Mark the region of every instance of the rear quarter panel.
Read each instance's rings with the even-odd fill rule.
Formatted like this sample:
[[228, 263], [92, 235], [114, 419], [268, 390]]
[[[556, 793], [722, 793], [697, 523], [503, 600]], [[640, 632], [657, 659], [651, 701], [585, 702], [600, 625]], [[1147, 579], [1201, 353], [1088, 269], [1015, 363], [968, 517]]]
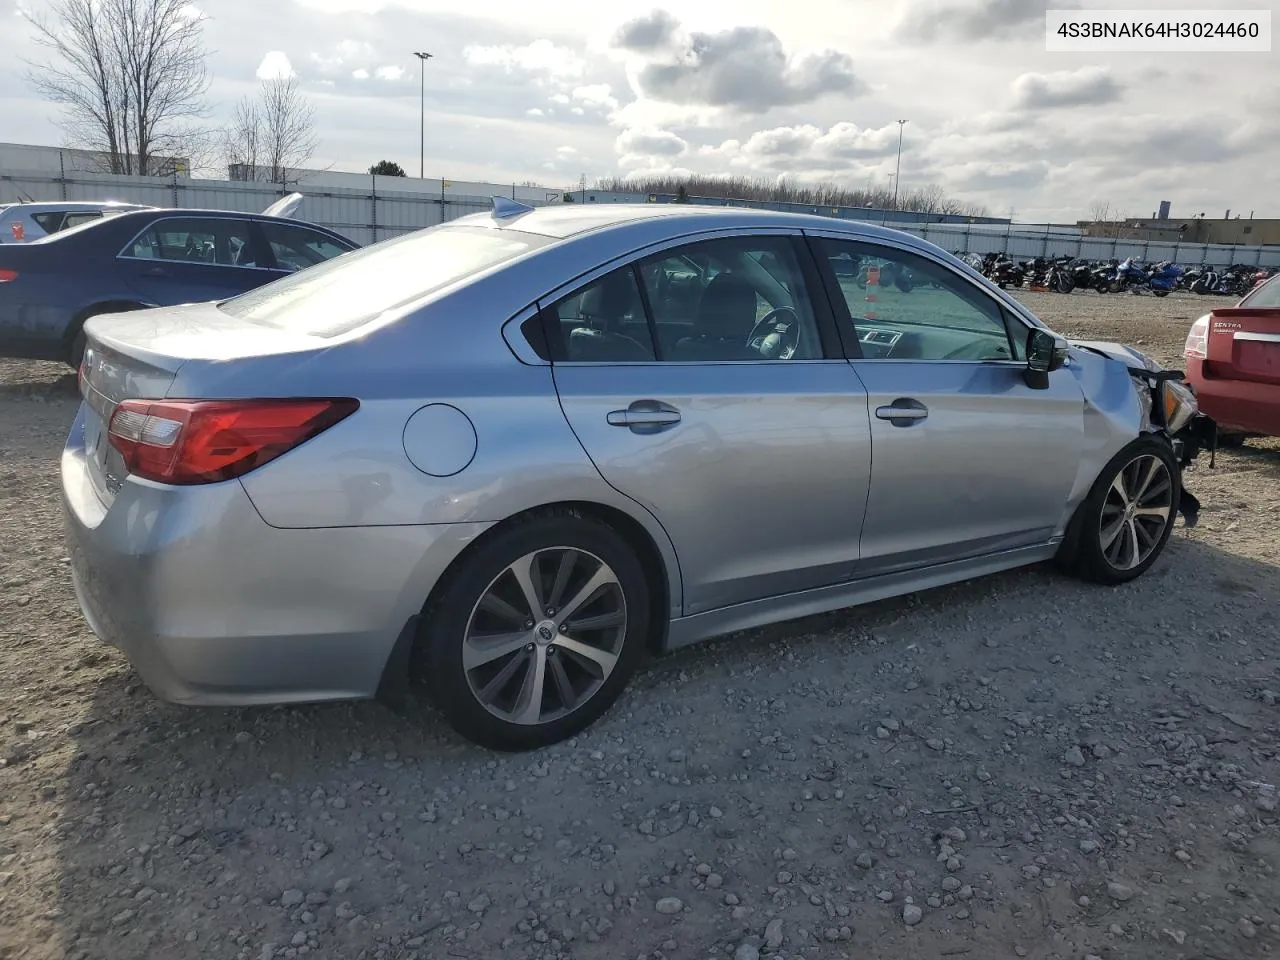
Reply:
[[[479, 336], [464, 336], [431, 310], [362, 338], [325, 349], [234, 361], [188, 361], [169, 390], [170, 397], [355, 396], [362, 403], [357, 413], [307, 443], [242, 478], [243, 487], [267, 524], [283, 528], [494, 523], [539, 506], [576, 501], [600, 504], [624, 512], [647, 531], [665, 561], [673, 610], [682, 604], [677, 561], [669, 538], [653, 515], [609, 486], [594, 468], [563, 415], [548, 366], [517, 361], [499, 335], [503, 317], [477, 316], [473, 322], [486, 328]], [[475, 432], [474, 456], [452, 476], [433, 476], [416, 467], [406, 452], [406, 426], [415, 412], [430, 404], [448, 404], [465, 414]], [[412, 441], [421, 458], [432, 459], [432, 438], [417, 436]]]

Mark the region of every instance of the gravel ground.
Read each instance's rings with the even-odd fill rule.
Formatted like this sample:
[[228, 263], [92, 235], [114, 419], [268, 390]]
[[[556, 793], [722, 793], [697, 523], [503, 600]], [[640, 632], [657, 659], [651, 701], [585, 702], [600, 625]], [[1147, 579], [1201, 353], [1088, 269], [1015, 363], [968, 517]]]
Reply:
[[[0, 958], [505, 958], [1012, 957], [1237, 959], [1280, 951], [1280, 830], [1277, 826], [1280, 565], [1280, 445], [1255, 443], [1188, 478], [1205, 506], [1199, 527], [1177, 530], [1165, 558], [1141, 581], [1119, 589], [1092, 588], [1038, 568], [714, 641], [651, 664], [611, 714], [578, 740], [530, 755], [496, 756], [459, 741], [420, 705], [395, 713], [375, 704], [248, 710], [190, 710], [157, 703], [115, 651], [96, 642], [80, 618], [67, 577], [56, 500], [57, 454], [74, 409], [74, 379], [54, 364], [0, 364]], [[1024, 295], [1049, 323], [1070, 334], [1129, 341], [1170, 362], [1205, 299]]]

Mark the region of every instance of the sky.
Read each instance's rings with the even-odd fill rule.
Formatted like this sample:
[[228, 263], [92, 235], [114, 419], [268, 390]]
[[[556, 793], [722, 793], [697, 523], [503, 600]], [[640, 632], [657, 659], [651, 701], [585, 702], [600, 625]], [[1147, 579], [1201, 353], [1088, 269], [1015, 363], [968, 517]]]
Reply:
[[[713, 0], [666, 6], [647, 0], [486, 1], [467, 6], [450, 0], [194, 0], [206, 20], [212, 120], [223, 122], [264, 75], [293, 74], [316, 107], [319, 147], [311, 166], [360, 172], [383, 158], [398, 162], [412, 176], [419, 172], [420, 83], [425, 87], [425, 176], [572, 187], [579, 179], [673, 171], [891, 187], [902, 118], [901, 190], [937, 183], [951, 195], [1023, 221], [1076, 220], [1106, 202], [1113, 214], [1149, 217], [1161, 200], [1171, 200], [1174, 214], [1280, 216], [1280, 44], [1270, 53], [1050, 53], [1045, 50], [1045, 9], [1072, 6], [1070, 0]], [[47, 10], [47, 0], [0, 0], [0, 140], [57, 145], [66, 141], [54, 108], [40, 102], [23, 78], [22, 61], [40, 57], [21, 12]], [[1111, 7], [1166, 9], [1173, 1], [1126, 0]], [[1233, 8], [1248, 3], [1198, 0], [1181, 6]], [[413, 54], [431, 52], [424, 69]]]

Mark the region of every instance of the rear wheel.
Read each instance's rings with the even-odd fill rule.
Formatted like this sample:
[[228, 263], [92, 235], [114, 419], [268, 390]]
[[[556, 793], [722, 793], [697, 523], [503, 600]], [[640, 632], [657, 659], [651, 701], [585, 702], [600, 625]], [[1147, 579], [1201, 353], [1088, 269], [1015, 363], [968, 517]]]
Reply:
[[1155, 563], [1171, 536], [1181, 493], [1180, 469], [1167, 441], [1146, 435], [1128, 445], [1104, 467], [1089, 494], [1076, 513], [1058, 559], [1061, 567], [1078, 576], [1097, 583], [1112, 585], [1133, 581]]
[[74, 320], [71, 334], [67, 342], [67, 351], [66, 362], [74, 369], [78, 369], [81, 364], [86, 345], [86, 339], [84, 331], [84, 324], [93, 317], [104, 314], [126, 312], [143, 308], [139, 305], [127, 303], [111, 303], [90, 308]]
[[649, 588], [643, 567], [628, 544], [609, 526], [592, 518], [566, 513], [523, 520], [484, 544], [462, 561], [426, 614], [416, 650], [416, 672], [424, 680], [432, 700], [459, 734], [484, 746], [501, 750], [524, 750], [551, 744], [575, 735], [599, 717], [619, 697], [644, 652], [649, 626]]

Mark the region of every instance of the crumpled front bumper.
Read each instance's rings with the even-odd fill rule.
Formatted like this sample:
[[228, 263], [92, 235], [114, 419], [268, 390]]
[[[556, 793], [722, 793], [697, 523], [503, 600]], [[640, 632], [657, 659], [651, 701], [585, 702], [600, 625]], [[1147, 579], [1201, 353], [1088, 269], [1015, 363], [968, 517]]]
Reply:
[[1205, 449], [1210, 452], [1209, 468], [1214, 467], [1214, 456], [1216, 452], [1218, 427], [1215, 421], [1206, 415], [1198, 413], [1182, 430], [1171, 438], [1174, 454], [1184, 473], [1184, 477], [1178, 509], [1187, 527], [1193, 527], [1197, 523], [1201, 507], [1197, 497], [1185, 488], [1185, 471]]

